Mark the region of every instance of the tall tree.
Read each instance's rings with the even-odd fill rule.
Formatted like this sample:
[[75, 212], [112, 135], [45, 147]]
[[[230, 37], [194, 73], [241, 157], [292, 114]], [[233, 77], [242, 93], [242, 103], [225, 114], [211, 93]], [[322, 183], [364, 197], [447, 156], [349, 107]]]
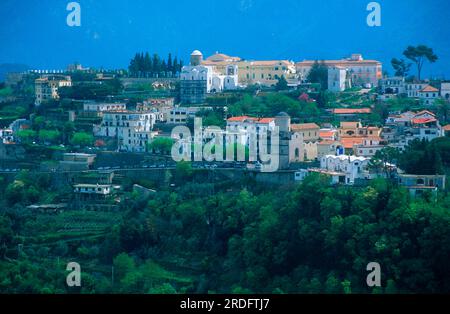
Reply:
[[309, 73], [308, 74], [307, 81], [311, 83], [318, 83], [321, 85], [321, 89], [324, 90], [328, 88], [328, 69], [324, 62], [321, 62], [315, 61]]
[[172, 55], [173, 54], [169, 53], [167, 61], [167, 71], [169, 72], [173, 72], [173, 66]]
[[432, 63], [436, 62], [438, 60], [438, 56], [434, 53], [433, 49], [424, 45], [418, 45], [417, 47], [411, 46], [407, 47], [407, 49], [403, 52], [404, 56], [415, 63], [417, 67], [418, 80], [422, 79], [421, 78], [421, 74], [423, 66], [426, 61], [428, 61]]
[[394, 68], [395, 72], [395, 76], [405, 77], [407, 76], [411, 66], [411, 63], [405, 63], [407, 62], [403, 59], [401, 59], [393, 58], [391, 61], [392, 67]]

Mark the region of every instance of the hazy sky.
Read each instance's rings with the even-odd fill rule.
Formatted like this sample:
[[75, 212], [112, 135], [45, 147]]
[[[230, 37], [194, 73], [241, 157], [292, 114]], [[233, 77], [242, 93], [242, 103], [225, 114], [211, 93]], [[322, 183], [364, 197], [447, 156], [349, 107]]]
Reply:
[[170, 52], [186, 60], [193, 49], [200, 49], [206, 56], [216, 51], [251, 59], [289, 59], [297, 61], [308, 59], [340, 58], [354, 52], [363, 54], [366, 59], [377, 59], [383, 62], [389, 71], [391, 57], [399, 57], [407, 45], [425, 44], [431, 46], [441, 59], [432, 66], [427, 66], [423, 73], [450, 78], [450, 0], [378, 0], [382, 7], [382, 26], [377, 28], [368, 27], [366, 23], [368, 0], [147, 0], [79, 0], [81, 7], [81, 27], [69, 27], [66, 23], [68, 0], [0, 0], [0, 63], [24, 63], [35, 68], [59, 69], [76, 60], [86, 66], [111, 68], [128, 66], [129, 60], [137, 51], [150, 51], [165, 55]]

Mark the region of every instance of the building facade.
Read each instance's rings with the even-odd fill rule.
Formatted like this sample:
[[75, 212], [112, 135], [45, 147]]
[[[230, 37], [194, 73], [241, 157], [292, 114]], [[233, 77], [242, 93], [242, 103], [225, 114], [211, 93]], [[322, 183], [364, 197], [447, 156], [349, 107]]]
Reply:
[[52, 100], [59, 100], [59, 88], [64, 87], [68, 87], [72, 86], [71, 76], [55, 75], [45, 75], [35, 80], [35, 103], [37, 107], [44, 102]]

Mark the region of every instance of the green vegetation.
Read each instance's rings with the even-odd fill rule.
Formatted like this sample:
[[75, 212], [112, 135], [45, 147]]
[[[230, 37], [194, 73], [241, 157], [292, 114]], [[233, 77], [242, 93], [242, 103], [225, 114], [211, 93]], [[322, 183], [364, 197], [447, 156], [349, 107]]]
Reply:
[[[91, 212], [71, 210], [56, 214], [32, 212], [24, 206], [33, 203], [56, 203], [70, 198], [70, 186], [65, 192], [62, 186], [55, 192], [51, 186], [49, 176], [35, 176], [24, 172], [8, 183], [0, 184], [0, 292], [71, 293], [257, 293], [450, 293], [450, 281], [447, 258], [450, 254], [450, 195], [441, 191], [437, 199], [425, 198], [410, 199], [408, 191], [385, 179], [374, 180], [366, 187], [330, 186], [327, 177], [311, 174], [302, 184], [282, 187], [259, 185], [249, 178], [215, 181], [202, 170], [194, 170], [189, 162], [180, 162], [171, 176], [152, 182], [147, 180], [143, 184], [159, 192], [145, 197], [126, 189], [124, 204], [118, 212]], [[450, 140], [445, 138], [428, 143], [416, 143], [402, 155], [390, 150], [379, 154], [381, 162], [377, 165], [383, 172], [383, 163], [401, 159], [409, 160], [412, 167], [431, 159], [439, 160], [444, 170], [450, 166]], [[65, 267], [69, 261], [78, 261], [83, 267], [82, 288], [67, 288], [65, 284]], [[382, 265], [382, 288], [373, 289], [366, 286], [366, 265], [374, 260]], [[412, 150], [418, 155], [428, 151], [434, 151], [440, 157], [424, 156], [421, 160], [411, 159]]]
[[66, 98], [80, 100], [102, 100], [109, 96], [117, 95], [121, 92], [122, 88], [121, 81], [117, 78], [112, 79], [101, 82], [82, 82], [75, 84], [70, 87], [63, 87], [59, 89], [59, 93], [61, 98]]
[[170, 155], [171, 154], [171, 150], [174, 143], [174, 141], [172, 138], [164, 137], [160, 137], [156, 138], [148, 144], [148, 150], [153, 153], [157, 153], [166, 155]]
[[71, 144], [75, 146], [82, 146], [80, 147], [92, 146], [94, 142], [94, 138], [91, 134], [83, 132], [78, 132], [74, 133], [71, 139]]
[[279, 93], [269, 93], [261, 96], [255, 97], [249, 95], [245, 95], [242, 100], [230, 106], [229, 107], [229, 114], [236, 116], [245, 115], [265, 117], [273, 117], [282, 111], [286, 112], [294, 119], [309, 120], [307, 121], [313, 120], [318, 118], [320, 112], [315, 102], [304, 101], [292, 98], [287, 95]]
[[178, 61], [177, 56], [172, 60], [172, 54], [169, 53], [167, 60], [161, 59], [159, 55], [155, 53], [152, 57], [148, 52], [144, 53], [137, 53], [134, 58], [130, 61], [129, 70], [131, 76], [136, 77], [164, 77], [168, 76], [170, 77], [174, 76], [178, 72], [180, 72], [183, 65], [182, 60]]
[[326, 90], [328, 87], [328, 68], [324, 62], [320, 62], [316, 61], [311, 68], [307, 78], [308, 82], [312, 83], [316, 83], [320, 84], [322, 90]]
[[406, 50], [403, 53], [405, 57], [413, 62], [417, 67], [417, 77], [420, 82], [421, 79], [421, 74], [423, 66], [426, 61], [433, 63], [438, 60], [438, 56], [434, 53], [433, 49], [424, 45], [419, 45], [416, 47], [412, 46], [408, 46]]

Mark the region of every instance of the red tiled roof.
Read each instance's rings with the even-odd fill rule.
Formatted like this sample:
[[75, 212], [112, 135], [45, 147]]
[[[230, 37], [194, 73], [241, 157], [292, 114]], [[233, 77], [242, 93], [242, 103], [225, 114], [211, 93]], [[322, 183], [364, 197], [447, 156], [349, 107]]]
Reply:
[[353, 145], [358, 145], [363, 144], [363, 142], [365, 138], [363, 137], [342, 137], [340, 141], [341, 141], [342, 145], [345, 149], [351, 149], [355, 146]]
[[257, 119], [255, 118], [254, 118], [247, 116], [240, 116], [236, 117], [233, 117], [228, 119], [227, 121], [232, 122], [241, 122], [248, 119], [255, 120]]
[[332, 131], [321, 131], [319, 134], [320, 137], [323, 138], [327, 138], [332, 137], [334, 136], [336, 132]]
[[412, 123], [415, 124], [424, 124], [438, 121], [434, 118], [419, 118], [417, 119], [412, 119]]
[[274, 121], [274, 118], [262, 118], [258, 120], [257, 123], [264, 123], [262, 124], [270, 123]]
[[445, 126], [443, 128], [444, 131], [450, 131], [450, 124]]
[[319, 129], [319, 126], [317, 124], [313, 123], [305, 123], [301, 124], [292, 124], [291, 126], [291, 130], [304, 130], [315, 129]]
[[439, 92], [439, 90], [429, 85], [428, 85], [421, 90], [418, 92]]
[[242, 122], [246, 120], [250, 120], [256, 123], [266, 124], [274, 121], [274, 118], [258, 118], [246, 116], [240, 116], [236, 117], [233, 117], [228, 119], [227, 121], [230, 122]]
[[369, 114], [373, 111], [369, 108], [350, 109], [348, 108], [336, 108], [338, 109], [333, 109], [333, 113], [336, 114]]

